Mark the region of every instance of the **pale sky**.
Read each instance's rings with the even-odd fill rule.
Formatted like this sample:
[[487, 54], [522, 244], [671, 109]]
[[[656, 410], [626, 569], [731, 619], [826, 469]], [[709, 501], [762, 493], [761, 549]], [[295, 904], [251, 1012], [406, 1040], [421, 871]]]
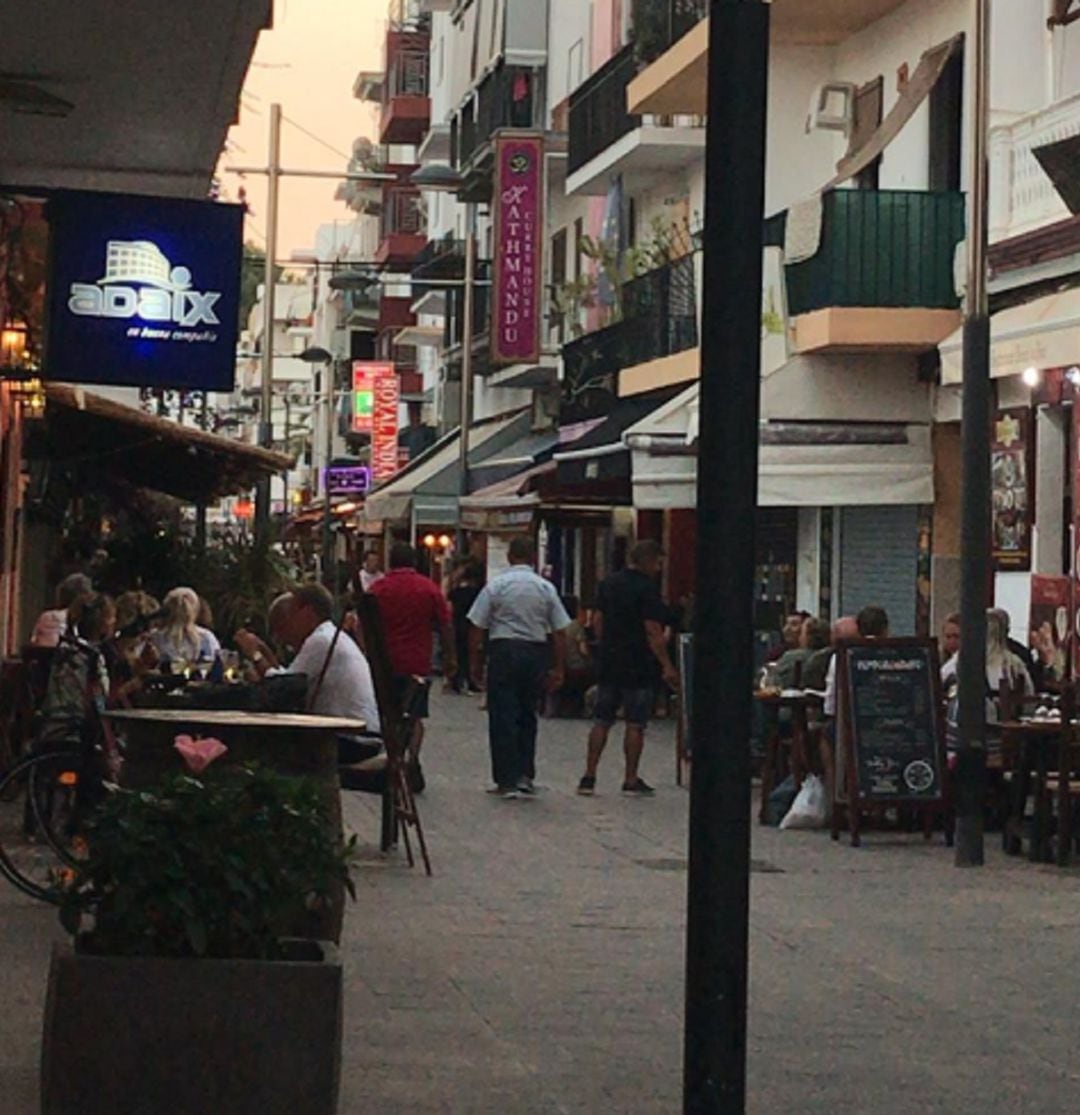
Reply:
[[[288, 123], [289, 118], [347, 156], [356, 137], [362, 134], [374, 138], [376, 127], [375, 107], [353, 99], [352, 85], [359, 70], [380, 70], [388, 0], [275, 0], [274, 27], [261, 35], [244, 88], [239, 122], [229, 132], [229, 146], [222, 165], [265, 166], [268, 158], [269, 106], [276, 101], [282, 105], [282, 165], [290, 169], [345, 170], [344, 159]], [[315, 229], [322, 223], [350, 218], [349, 209], [334, 200], [335, 180], [281, 179], [278, 257], [286, 260], [292, 250], [313, 247]], [[222, 173], [223, 197], [235, 201], [238, 187], [245, 183], [252, 214], [248, 221], [247, 238], [265, 248], [266, 216], [266, 176], [249, 175], [243, 184], [236, 174]]]

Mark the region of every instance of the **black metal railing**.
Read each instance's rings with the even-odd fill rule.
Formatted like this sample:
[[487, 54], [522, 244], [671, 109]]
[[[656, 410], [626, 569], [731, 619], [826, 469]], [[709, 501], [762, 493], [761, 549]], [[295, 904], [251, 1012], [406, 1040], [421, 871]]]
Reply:
[[[491, 294], [490, 280], [492, 275], [491, 262], [486, 260], [476, 260], [476, 277], [478, 281], [473, 292], [473, 330], [474, 344], [478, 338], [487, 337], [490, 329], [490, 316]], [[447, 307], [444, 322], [444, 348], [450, 349], [461, 345], [464, 331], [464, 290], [460, 287], [453, 287], [447, 293]]]
[[442, 237], [429, 241], [414, 262], [412, 269], [412, 278], [418, 282], [420, 289], [414, 292], [415, 297], [423, 294], [426, 288], [444, 281], [459, 282], [464, 279], [464, 241], [456, 238], [451, 232]]
[[695, 268], [693, 255], [687, 255], [628, 281], [621, 289], [621, 319], [606, 327], [584, 335], [564, 345], [562, 350], [564, 366], [564, 401], [576, 417], [582, 418], [602, 412], [614, 397], [618, 374], [623, 369], [688, 350], [698, 345]]
[[568, 172], [572, 174], [600, 154], [620, 138], [641, 125], [641, 116], [627, 112], [627, 86], [638, 71], [633, 47], [629, 45], [608, 61], [570, 95], [568, 137]]
[[502, 128], [529, 128], [534, 127], [536, 107], [540, 102], [538, 73], [528, 68], [504, 65], [488, 74], [478, 86], [476, 96], [461, 111], [457, 136], [457, 166], [466, 167], [478, 152], [491, 142], [494, 132]]
[[708, 0], [634, 0], [632, 12], [633, 41], [635, 58], [641, 64], [647, 64], [659, 57], [708, 15]]

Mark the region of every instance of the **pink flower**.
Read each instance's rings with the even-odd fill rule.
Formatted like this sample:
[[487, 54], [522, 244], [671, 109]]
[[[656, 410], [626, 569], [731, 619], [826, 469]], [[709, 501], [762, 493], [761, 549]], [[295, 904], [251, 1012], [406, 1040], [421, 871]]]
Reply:
[[182, 734], [175, 737], [174, 747], [179, 752], [190, 771], [197, 775], [202, 773], [208, 766], [227, 752], [228, 748], [219, 740], [212, 738], [195, 739], [189, 735]]

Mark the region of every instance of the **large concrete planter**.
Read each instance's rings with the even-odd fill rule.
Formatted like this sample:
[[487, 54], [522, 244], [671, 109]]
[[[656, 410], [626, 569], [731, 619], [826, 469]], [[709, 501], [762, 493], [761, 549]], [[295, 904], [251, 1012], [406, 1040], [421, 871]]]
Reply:
[[69, 945], [54, 948], [46, 1002], [42, 1064], [42, 1114], [52, 1115], [335, 1115], [338, 1101], [342, 1028], [342, 970], [333, 945], [298, 942], [301, 959], [273, 962], [250, 960], [189, 960], [92, 956], [79, 953]]

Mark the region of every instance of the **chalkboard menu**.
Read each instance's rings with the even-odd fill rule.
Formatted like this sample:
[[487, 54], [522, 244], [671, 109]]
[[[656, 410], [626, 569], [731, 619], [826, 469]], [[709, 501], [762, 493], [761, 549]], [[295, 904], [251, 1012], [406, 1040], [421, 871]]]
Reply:
[[844, 649], [843, 658], [846, 668], [846, 715], [849, 770], [858, 799], [867, 802], [937, 802], [943, 797], [943, 754], [940, 726], [939, 678], [935, 648], [929, 642], [883, 641], [852, 645]]

